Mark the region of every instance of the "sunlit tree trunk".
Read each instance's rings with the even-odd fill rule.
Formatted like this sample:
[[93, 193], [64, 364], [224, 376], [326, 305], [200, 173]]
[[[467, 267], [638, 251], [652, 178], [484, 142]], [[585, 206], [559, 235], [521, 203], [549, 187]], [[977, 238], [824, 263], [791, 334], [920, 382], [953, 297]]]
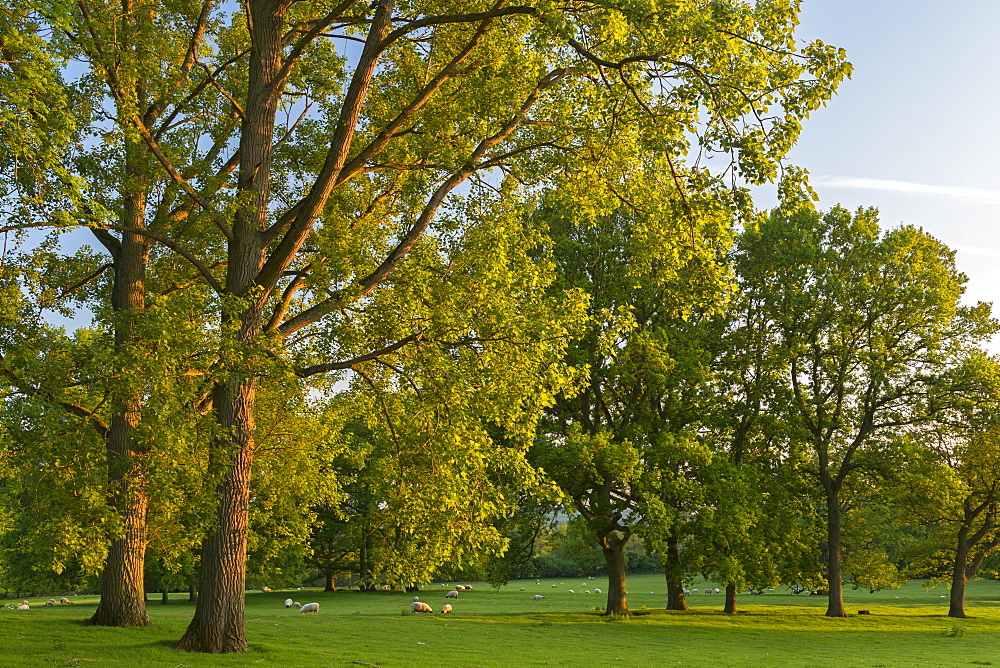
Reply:
[[624, 549], [627, 539], [620, 538], [616, 533], [612, 531], [600, 539], [602, 551], [607, 565], [609, 583], [605, 615], [631, 615], [627, 603], [626, 577], [624, 555]]

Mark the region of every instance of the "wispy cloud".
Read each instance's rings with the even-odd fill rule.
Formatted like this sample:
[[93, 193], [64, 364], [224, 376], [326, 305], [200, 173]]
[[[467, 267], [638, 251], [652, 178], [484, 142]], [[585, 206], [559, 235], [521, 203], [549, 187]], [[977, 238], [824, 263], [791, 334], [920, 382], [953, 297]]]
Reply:
[[1000, 259], [1000, 250], [980, 247], [951, 244], [951, 247], [958, 252], [982, 257]]
[[858, 189], [931, 195], [989, 204], [1000, 204], [1000, 190], [933, 185], [894, 180], [857, 177], [825, 176], [813, 176], [810, 180], [812, 186], [837, 188]]

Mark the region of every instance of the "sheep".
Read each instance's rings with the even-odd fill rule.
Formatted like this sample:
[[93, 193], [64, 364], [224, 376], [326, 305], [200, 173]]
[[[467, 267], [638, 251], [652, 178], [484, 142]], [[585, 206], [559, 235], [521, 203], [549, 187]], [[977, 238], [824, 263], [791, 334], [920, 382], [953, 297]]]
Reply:
[[466, 587], [464, 586], [466, 585], [457, 584], [459, 585], [455, 585], [455, 590], [462, 591], [464, 591]]
[[301, 606], [301, 604], [297, 602], [293, 602], [293, 607], [298, 608], [302, 607]]
[[571, 589], [567, 591], [569, 592], [567, 593], [574, 594], [575, 592], [575, 591]]
[[418, 596], [414, 596], [413, 601], [419, 601], [419, 597]]
[[446, 598], [458, 598], [458, 591], [453, 590], [446, 593]]
[[871, 615], [870, 611], [868, 610], [859, 610], [857, 614], [860, 615]]
[[446, 604], [440, 611], [442, 614], [451, 613], [453, 609], [451, 605], [450, 604]]
[[466, 585], [465, 587], [465, 591], [473, 591], [473, 587], [469, 585]]
[[697, 588], [694, 588], [690, 591], [697, 594], [699, 590]]
[[534, 601], [539, 601], [544, 599], [545, 597], [541, 595], [536, 594], [533, 598]]
[[56, 602], [55, 603], [55, 599], [50, 599], [46, 601], [45, 601], [44, 605], [47, 606], [54, 606]]
[[303, 605], [299, 608], [299, 613], [303, 614], [311, 612], [314, 612], [318, 614], [319, 608], [319, 603], [314, 602]]
[[28, 604], [21, 604], [16, 607], [16, 610], [30, 610], [30, 605]]
[[589, 590], [585, 590], [584, 593], [589, 594], [592, 592]]
[[285, 600], [284, 604], [286, 609], [291, 607], [293, 604], [293, 599], [290, 598]]
[[536, 586], [541, 586], [541, 585], [540, 581], [536, 581]]
[[602, 590], [598, 588], [595, 588], [594, 592], [598, 594], [601, 594], [602, 592]]
[[552, 586], [552, 588], [557, 588], [557, 585], [554, 584], [550, 586]]
[[720, 593], [721, 590], [719, 588], [715, 588], [714, 591], [714, 593]]
[[64, 597], [60, 599], [59, 603], [62, 604], [70, 604], [73, 602], [68, 598]]
[[264, 586], [266, 587], [262, 587], [261, 591], [266, 593], [271, 591], [271, 589], [272, 588]]
[[416, 613], [420, 612], [427, 613], [432, 613], [433, 611], [431, 607], [427, 603], [416, 601], [411, 604], [411, 612]]
[[522, 592], [526, 590], [524, 589], [526, 588], [522, 587], [518, 590]]

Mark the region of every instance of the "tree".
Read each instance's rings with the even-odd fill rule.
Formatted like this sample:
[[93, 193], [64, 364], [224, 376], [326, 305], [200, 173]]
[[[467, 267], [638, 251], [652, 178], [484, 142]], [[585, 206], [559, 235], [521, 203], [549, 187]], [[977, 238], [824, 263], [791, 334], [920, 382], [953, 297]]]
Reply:
[[[388, 0], [373, 5], [251, 0], [240, 15], [210, 2], [176, 13], [172, 5], [51, 4], [62, 33], [88, 53], [102, 92], [120, 105], [112, 114], [134, 143], [141, 174], [116, 173], [125, 184], [150, 173], [144, 166], [157, 165], [170, 199], [156, 212], [180, 212], [196, 229], [171, 221], [154, 229], [129, 208], [125, 225], [84, 217], [93, 228], [120, 229], [138, 248], [155, 241], [184, 259], [211, 300], [205, 310], [216, 318], [212, 390], [207, 398], [219, 427], [212, 441], [211, 473], [219, 479], [216, 524], [204, 543], [200, 605], [179, 648], [207, 652], [245, 651], [242, 605], [250, 485], [256, 449], [255, 397], [262, 380], [289, 368], [301, 377], [344, 370], [415, 344], [438, 341], [433, 312], [463, 307], [446, 293], [481, 273], [458, 274], [449, 269], [464, 247], [482, 254], [512, 229], [504, 220], [523, 220], [537, 193], [559, 187], [582, 211], [639, 177], [670, 185], [675, 219], [700, 216], [707, 200], [746, 205], [746, 192], [726, 195], [724, 176], [681, 167], [694, 128], [701, 129], [700, 149], [728, 153], [739, 177], [754, 183], [777, 177], [779, 161], [795, 140], [801, 119], [824, 102], [849, 69], [841, 52], [817, 42], [798, 49], [793, 36], [797, 3], [701, 2], [664, 11], [660, 6], [400, 5]], [[163, 83], [164, 94], [139, 95], [147, 78]], [[331, 45], [337, 39], [365, 45], [342, 55]], [[648, 160], [655, 170], [636, 169], [637, 153]], [[474, 315], [498, 316], [495, 308]]]
[[962, 349], [995, 330], [987, 305], [966, 308], [958, 304], [966, 278], [955, 269], [953, 251], [920, 230], [905, 226], [881, 235], [874, 210], [860, 210], [854, 215], [837, 207], [824, 214], [803, 208], [793, 212], [776, 211], [740, 236], [737, 269], [751, 290], [768, 296], [768, 328], [778, 340], [786, 360], [785, 375], [792, 394], [791, 427], [795, 438], [810, 448], [815, 474], [825, 496], [827, 535], [828, 616], [846, 617], [842, 596], [842, 524], [845, 511], [844, 486], [861, 471], [872, 470], [895, 457], [894, 432], [927, 422], [959, 397], [953, 386], [941, 380]]

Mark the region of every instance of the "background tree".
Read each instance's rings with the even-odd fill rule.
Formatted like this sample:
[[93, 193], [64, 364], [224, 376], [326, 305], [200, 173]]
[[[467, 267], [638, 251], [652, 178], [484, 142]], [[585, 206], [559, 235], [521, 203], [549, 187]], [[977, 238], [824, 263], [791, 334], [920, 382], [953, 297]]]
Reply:
[[823, 215], [804, 208], [791, 213], [778, 211], [740, 236], [737, 270], [756, 291], [769, 292], [770, 323], [787, 355], [786, 375], [793, 395], [791, 421], [794, 436], [809, 446], [826, 502], [827, 540], [828, 616], [846, 617], [842, 596], [842, 523], [846, 505], [842, 495], [850, 477], [892, 455], [892, 432], [929, 421], [955, 394], [938, 382], [963, 347], [995, 330], [987, 306], [959, 307], [965, 277], [954, 268], [954, 253], [924, 232], [906, 227], [880, 234], [874, 210], [860, 211], [855, 215], [837, 208]]

